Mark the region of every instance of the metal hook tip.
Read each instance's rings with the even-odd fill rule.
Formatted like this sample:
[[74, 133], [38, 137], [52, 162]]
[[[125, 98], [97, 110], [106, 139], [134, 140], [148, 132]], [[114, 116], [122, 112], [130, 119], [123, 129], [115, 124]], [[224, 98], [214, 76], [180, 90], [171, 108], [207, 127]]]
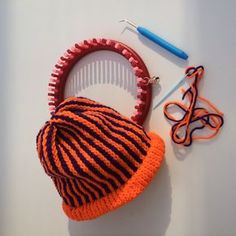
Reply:
[[121, 22], [125, 22], [136, 28], [137, 28], [137, 25], [133, 22], [127, 19], [122, 19], [118, 21]]

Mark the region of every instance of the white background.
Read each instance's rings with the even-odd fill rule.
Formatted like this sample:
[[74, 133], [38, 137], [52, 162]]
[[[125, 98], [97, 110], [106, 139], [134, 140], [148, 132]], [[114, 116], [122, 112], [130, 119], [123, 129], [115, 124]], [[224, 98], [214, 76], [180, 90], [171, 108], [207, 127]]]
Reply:
[[[39, 1], [29, 0], [0, 0], [0, 7], [0, 50], [1, 60], [0, 97], [1, 108], [0, 126], [0, 236], [99, 236], [116, 236], [120, 235], [129, 236], [193, 236], [219, 236], [236, 235], [236, 183], [235, 179], [236, 167], [236, 113], [235, 108], [236, 66], [235, 62], [236, 46], [236, 1], [232, 0], [145, 0], [119, 0], [82, 1], [44, 0]], [[195, 142], [189, 149], [179, 150], [171, 142], [169, 135], [170, 125], [163, 116], [162, 107], [151, 112], [145, 125], [148, 130], [157, 131], [166, 141], [166, 162], [159, 173], [144, 193], [130, 204], [91, 222], [72, 222], [64, 215], [60, 206], [61, 201], [51, 181], [45, 174], [37, 158], [35, 139], [38, 130], [49, 117], [47, 102], [47, 85], [51, 69], [63, 52], [74, 43], [91, 37], [102, 37], [116, 39], [127, 44], [139, 53], [147, 65], [151, 74], [161, 76], [161, 95], [181, 76], [186, 65], [204, 64], [206, 71], [206, 75], [201, 85], [200, 93], [217, 105], [225, 114], [225, 124], [219, 136], [213, 140], [205, 142]], [[80, 94], [106, 102], [127, 115], [131, 114], [135, 100], [130, 91], [114, 84], [98, 84], [81, 90]], [[124, 30], [126, 24], [119, 24], [118, 19], [126, 17], [146, 26], [187, 51], [191, 55], [187, 64], [129, 30]], [[177, 90], [171, 99], [179, 99], [181, 93]], [[154, 101], [158, 100], [158, 86], [154, 90]]]

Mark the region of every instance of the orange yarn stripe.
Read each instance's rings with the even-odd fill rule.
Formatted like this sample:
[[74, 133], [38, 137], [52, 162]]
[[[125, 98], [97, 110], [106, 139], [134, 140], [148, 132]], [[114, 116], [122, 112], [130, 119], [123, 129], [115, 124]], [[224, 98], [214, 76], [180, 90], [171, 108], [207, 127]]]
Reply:
[[[90, 163], [92, 165], [96, 168], [105, 176], [108, 174], [107, 173], [95, 162], [96, 161], [92, 159], [78, 144], [75, 140], [73, 140], [71, 136], [67, 133], [65, 131], [61, 131], [64, 135], [66, 137], [72, 140], [73, 143], [82, 155], [84, 155], [84, 156]], [[109, 177], [115, 181], [118, 186], [119, 184], [119, 183], [115, 177], [111, 175], [109, 175], [108, 173]], [[113, 188], [109, 183], [108, 181], [102, 181], [105, 183], [109, 185], [110, 185], [110, 189], [114, 189]], [[90, 145], [88, 144], [83, 142], [83, 140], [79, 140], [82, 142], [86, 145]], [[96, 149], [94, 149], [95, 156], [97, 154], [96, 151]], [[90, 147], [93, 151], [93, 147], [90, 146]], [[110, 164], [109, 162], [108, 164]], [[125, 179], [125, 176], [124, 177]]]
[[[91, 125], [84, 119], [80, 117], [76, 116], [74, 116], [74, 114], [70, 112], [64, 112], [67, 116], [68, 117], [75, 120], [79, 121], [88, 127], [89, 127], [102, 137], [103, 136], [104, 136], [101, 132], [96, 126], [91, 124]], [[98, 140], [95, 139], [94, 142], [98, 144], [101, 147], [108, 153], [115, 157], [116, 156], [117, 156], [113, 151], [109, 149], [105, 146]], [[127, 164], [122, 160], [120, 160], [120, 164], [130, 173], [132, 174], [133, 172]], [[93, 136], [92, 136], [84, 130], [80, 130], [85, 136], [91, 139], [93, 139]], [[119, 150], [121, 147], [120, 145], [111, 140], [110, 139], [110, 143]], [[65, 121], [62, 121], [69, 125], [73, 126], [76, 130], [77, 129], [79, 128], [74, 125]], [[130, 161], [131, 157], [128, 155], [127, 159], [128, 158]], [[124, 150], [123, 150], [125, 153], [127, 156], [127, 152]], [[106, 137], [103, 138], [106, 139]]]
[[[59, 143], [59, 147], [62, 153], [64, 160], [66, 161], [69, 168], [75, 176], [78, 176], [78, 178], [88, 180], [86, 181], [90, 182], [95, 185], [99, 188], [101, 187], [100, 185], [95, 182], [91, 181], [93, 180], [87, 179], [85, 179], [87, 178], [81, 175], [78, 175], [78, 173], [75, 169], [70, 160], [70, 159], [60, 145]], [[90, 176], [99, 182], [102, 182], [106, 184], [107, 183], [97, 177], [95, 174], [91, 173], [91, 170], [89, 173]], [[78, 157], [76, 160], [77, 162], [82, 164], [79, 159]], [[84, 170], [88, 169], [84, 167]], [[73, 151], [72, 153], [74, 153]]]
[[[102, 120], [106, 123], [104, 124], [109, 124], [109, 126], [111, 126], [116, 130], [122, 131], [126, 133], [135, 140], [138, 144], [140, 146], [142, 145], [142, 141], [139, 139], [137, 137], [133, 132], [127, 131], [123, 128], [121, 127], [117, 127], [113, 126], [113, 124], [107, 119], [103, 116], [101, 115], [95, 115], [97, 116], [92, 115], [90, 116], [96, 117], [100, 117], [98, 118]], [[129, 145], [132, 149], [134, 151], [137, 153], [138, 153], [138, 155], [142, 156], [143, 154], [138, 149], [131, 141], [127, 140], [127, 145]], [[146, 145], [145, 152], [148, 148]], [[120, 139], [122, 139], [122, 138], [119, 134]], [[133, 129], [135, 129], [134, 127]]]
[[[81, 137], [72, 129], [68, 127], [66, 127], [66, 129], [71, 131], [78, 139], [83, 144], [89, 148], [93, 153], [101, 158], [101, 162], [102, 161], [112, 170], [119, 173], [119, 174], [123, 179], [124, 180], [128, 179], [127, 178], [119, 169], [112, 165], [111, 164], [97, 149], [88, 143], [85, 139], [81, 139]], [[116, 155], [110, 152], [112, 151], [106, 147], [98, 140], [94, 140], [94, 142], [109, 154], [112, 156], [112, 155]], [[86, 137], [91, 139], [92, 137], [86, 131], [82, 130], [79, 131]], [[81, 148], [81, 151], [89, 161], [89, 157], [86, 152], [84, 152]], [[70, 126], [72, 126], [75, 128], [73, 124], [70, 124]], [[65, 122], [67, 123], [66, 120]], [[67, 137], [69, 137], [68, 135]], [[105, 173], [104, 171], [103, 173]], [[117, 180], [116, 181], [117, 183]]]

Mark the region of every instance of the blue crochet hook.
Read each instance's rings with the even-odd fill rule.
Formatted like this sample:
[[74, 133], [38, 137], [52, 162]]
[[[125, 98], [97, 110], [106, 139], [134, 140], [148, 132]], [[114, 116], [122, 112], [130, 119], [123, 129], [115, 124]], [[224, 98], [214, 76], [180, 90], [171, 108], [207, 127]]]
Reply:
[[126, 22], [132, 26], [136, 28], [136, 29], [139, 33], [153, 42], [164, 48], [170, 52], [178, 57], [183, 59], [186, 60], [188, 59], [188, 55], [182, 50], [178, 48], [173, 45], [155, 34], [149, 30], [144, 27], [140, 26], [137, 25], [129, 20], [125, 19], [123, 19], [119, 21], [122, 22]]

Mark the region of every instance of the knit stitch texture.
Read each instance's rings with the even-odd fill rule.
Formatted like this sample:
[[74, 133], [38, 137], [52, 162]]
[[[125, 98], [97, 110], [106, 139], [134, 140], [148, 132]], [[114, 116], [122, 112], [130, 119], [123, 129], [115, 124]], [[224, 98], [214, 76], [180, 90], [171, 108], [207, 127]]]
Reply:
[[69, 218], [76, 220], [86, 220], [95, 218], [119, 207], [130, 201], [139, 195], [144, 190], [160, 167], [164, 157], [164, 143], [160, 137], [154, 133], [146, 133], [142, 127], [108, 106], [103, 105], [87, 98], [80, 97], [78, 98], [69, 98], [62, 102], [56, 109], [50, 120], [46, 122], [40, 131], [37, 137], [37, 150], [40, 161], [47, 175], [49, 175], [54, 183], [57, 190], [63, 201], [62, 205], [64, 211]]

